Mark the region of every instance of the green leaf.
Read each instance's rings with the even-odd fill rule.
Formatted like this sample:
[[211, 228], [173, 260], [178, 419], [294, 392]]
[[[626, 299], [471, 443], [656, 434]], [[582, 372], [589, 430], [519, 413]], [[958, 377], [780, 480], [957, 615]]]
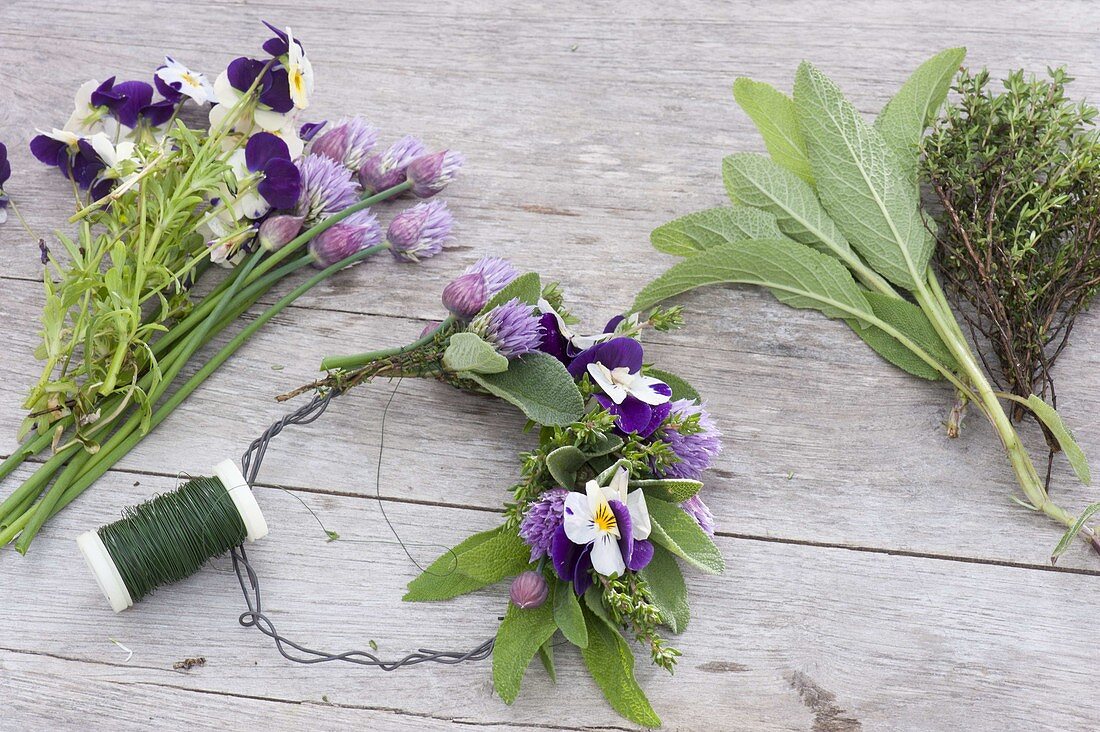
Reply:
[[722, 167], [724, 183], [729, 196], [734, 201], [762, 209], [775, 216], [778, 227], [787, 237], [842, 258], [854, 256], [850, 244], [822, 207], [812, 187], [802, 179], [765, 156], [749, 153], [739, 153], [725, 157]]
[[571, 583], [559, 580], [554, 583], [553, 596], [553, 614], [555, 623], [567, 640], [580, 648], [588, 646], [588, 635], [581, 607]]
[[516, 532], [504, 531], [471, 549], [458, 554], [457, 571], [475, 580], [490, 584], [523, 571], [530, 565], [530, 548]]
[[504, 303], [516, 298], [529, 305], [536, 305], [542, 294], [541, 282], [538, 273], [530, 272], [518, 276], [495, 295], [490, 298], [479, 314], [483, 314]]
[[501, 530], [500, 527], [472, 535], [456, 546], [436, 559], [423, 573], [409, 583], [407, 594], [403, 597], [403, 601], [427, 601], [448, 599], [477, 590], [491, 583], [473, 579], [458, 571], [458, 559], [461, 555], [478, 547], [499, 535]]
[[687, 381], [672, 373], [651, 367], [646, 369], [647, 374], [662, 381], [672, 389], [671, 399], [674, 400], [684, 399], [701, 402], [701, 395]]
[[774, 216], [764, 211], [746, 206], [735, 206], [710, 209], [693, 213], [658, 227], [651, 233], [651, 244], [659, 251], [678, 256], [691, 256], [718, 244], [747, 239], [780, 237], [782, 233], [777, 226]]
[[609, 454], [621, 448], [624, 443], [622, 438], [612, 433], [598, 433], [593, 440], [593, 444], [589, 445], [584, 448], [584, 453], [591, 458]]
[[1100, 503], [1096, 503], [1088, 506], [1063, 536], [1052, 553], [1051, 560], [1052, 564], [1056, 563], [1057, 559], [1068, 550], [1074, 540], [1082, 530], [1087, 522], [1089, 520], [1100, 511]]
[[583, 399], [572, 377], [560, 361], [546, 353], [533, 352], [512, 360], [507, 371], [495, 374], [470, 374], [471, 379], [493, 394], [517, 406], [529, 418], [540, 425], [566, 426], [581, 418], [584, 411]]
[[735, 99], [756, 125], [773, 160], [778, 164], [791, 171], [811, 185], [814, 181], [793, 101], [784, 94], [768, 84], [743, 77], [734, 80], [733, 91]]
[[619, 469], [626, 469], [629, 474], [630, 466], [630, 462], [624, 458], [620, 458], [609, 465], [597, 474], [595, 479], [599, 485], [604, 486], [608, 485], [611, 479]]
[[540, 647], [551, 638], [556, 629], [550, 607], [545, 603], [537, 608], [521, 609], [511, 603], [498, 630], [492, 656], [494, 687], [506, 704], [512, 704], [519, 694], [521, 682], [527, 668]]
[[620, 633], [590, 611], [586, 609], [585, 614], [589, 640], [588, 646], [581, 650], [583, 659], [592, 676], [612, 707], [625, 718], [647, 727], [658, 727], [661, 723], [634, 676], [634, 658], [630, 648]]
[[697, 480], [685, 479], [647, 479], [643, 480], [629, 480], [629, 488], [639, 488], [644, 491], [647, 498], [652, 497], [668, 502], [681, 503], [691, 498], [702, 488], [703, 483]]
[[675, 633], [680, 633], [685, 630], [690, 618], [690, 611], [687, 599], [687, 591], [684, 578], [674, 556], [662, 547], [655, 545], [653, 557], [648, 565], [638, 573], [648, 586], [653, 600], [661, 613], [662, 621]]
[[865, 296], [877, 318], [894, 327], [950, 371], [959, 371], [959, 365], [950, 350], [943, 342], [923, 310], [910, 302], [873, 292], [864, 292]]
[[712, 540], [699, 526], [695, 519], [683, 511], [678, 505], [647, 496], [646, 501], [652, 523], [651, 540], [705, 572], [712, 574], [719, 574], [725, 570], [725, 564], [720, 552]]
[[550, 452], [546, 458], [546, 466], [551, 475], [560, 486], [572, 489], [576, 481], [576, 473], [590, 458], [576, 446], [562, 446]]
[[1091, 474], [1087, 459], [1083, 451], [1055, 409], [1044, 401], [1039, 395], [1032, 394], [1025, 401], [1017, 396], [1015, 400], [1027, 406], [1042, 422], [1053, 435], [1064, 453], [1078, 478], [1086, 486], [1091, 484]]
[[809, 63], [803, 62], [796, 73], [794, 98], [822, 205], [841, 231], [874, 270], [895, 284], [913, 290], [922, 288], [934, 242], [921, 217], [917, 191], [905, 173], [898, 167], [896, 158], [879, 132], [864, 121], [854, 106], [845, 99], [837, 85]]
[[905, 174], [915, 183], [920, 143], [925, 128], [933, 122], [949, 91], [953, 78], [958, 71], [966, 54], [966, 49], [961, 47], [944, 50], [921, 64], [886, 105], [875, 120], [874, 125], [894, 153]]
[[494, 347], [472, 332], [462, 332], [452, 335], [443, 356], [443, 366], [453, 372], [469, 372], [486, 374], [499, 373], [507, 370], [509, 365], [508, 359], [496, 351]]
[[549, 639], [539, 647], [539, 657], [547, 673], [553, 682], [557, 682], [556, 668], [555, 668], [553, 647], [552, 638]]

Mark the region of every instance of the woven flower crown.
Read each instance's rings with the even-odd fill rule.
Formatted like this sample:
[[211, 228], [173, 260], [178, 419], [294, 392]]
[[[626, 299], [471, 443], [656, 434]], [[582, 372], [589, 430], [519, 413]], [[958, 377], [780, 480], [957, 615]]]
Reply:
[[639, 338], [646, 329], [667, 330], [682, 324], [678, 308], [616, 317], [597, 335], [578, 335], [556, 283], [543, 286], [537, 273], [521, 274], [506, 260], [486, 257], [445, 287], [442, 301], [452, 314], [406, 347], [325, 359], [328, 376], [291, 394], [315, 389], [341, 392], [376, 377], [431, 377], [465, 390], [497, 396], [517, 406], [538, 429], [538, 446], [521, 455], [521, 474], [505, 507], [503, 525], [470, 537], [446, 553], [409, 584], [406, 601], [446, 600], [512, 578], [507, 611], [496, 635], [493, 657], [493, 685], [506, 703], [514, 702], [527, 667], [537, 654], [553, 678], [556, 633], [579, 648], [587, 667], [617, 712], [638, 723], [653, 727], [661, 723], [634, 677], [633, 639], [646, 649], [655, 664], [672, 671], [680, 652], [666, 643], [663, 631], [682, 632], [689, 616], [681, 562], [716, 575], [725, 565], [713, 541], [714, 519], [701, 497], [702, 477], [721, 449], [720, 435], [699, 396], [683, 379], [647, 365]]

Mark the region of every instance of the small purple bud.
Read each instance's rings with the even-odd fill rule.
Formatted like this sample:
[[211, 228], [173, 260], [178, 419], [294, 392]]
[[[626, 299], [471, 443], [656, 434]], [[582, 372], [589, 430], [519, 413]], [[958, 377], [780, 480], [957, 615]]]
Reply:
[[419, 203], [396, 215], [388, 227], [387, 234], [393, 256], [400, 261], [414, 262], [431, 257], [441, 252], [444, 245], [450, 241], [454, 219], [443, 200], [434, 200]]
[[540, 607], [548, 598], [549, 590], [546, 580], [540, 572], [528, 570], [522, 573], [513, 580], [510, 589], [510, 599], [518, 607], [522, 609], [531, 609]]
[[464, 157], [459, 153], [451, 151], [442, 151], [419, 157], [412, 161], [407, 168], [407, 176], [412, 185], [412, 191], [418, 198], [429, 198], [443, 190], [456, 176], [464, 161]]
[[480, 273], [472, 272], [461, 275], [450, 282], [444, 289], [442, 295], [442, 301], [444, 305], [455, 317], [465, 321], [471, 319], [481, 311], [488, 301], [489, 293], [485, 278]]
[[300, 233], [304, 222], [304, 217], [287, 214], [272, 215], [265, 219], [259, 228], [259, 242], [264, 249], [271, 251], [281, 249]]
[[310, 243], [309, 250], [320, 267], [328, 267], [362, 250], [379, 243], [382, 239], [382, 232], [376, 217], [368, 210], [361, 210], [352, 214], [315, 237]]
[[359, 168], [359, 176], [364, 189], [373, 192], [380, 192], [405, 182], [407, 178], [406, 169], [413, 160], [426, 154], [426, 148], [420, 140], [411, 136], [405, 136], [393, 144], [384, 152], [365, 158]]

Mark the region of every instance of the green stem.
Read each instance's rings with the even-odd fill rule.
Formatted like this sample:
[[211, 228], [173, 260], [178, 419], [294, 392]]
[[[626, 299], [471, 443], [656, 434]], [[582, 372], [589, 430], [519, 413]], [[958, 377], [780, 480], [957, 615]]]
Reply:
[[451, 326], [455, 321], [455, 316], [449, 316], [435, 328], [411, 343], [403, 346], [377, 350], [358, 354], [325, 358], [321, 363], [320, 370], [327, 371], [338, 369], [348, 370], [364, 366], [372, 362], [411, 351], [432, 342], [441, 331]]

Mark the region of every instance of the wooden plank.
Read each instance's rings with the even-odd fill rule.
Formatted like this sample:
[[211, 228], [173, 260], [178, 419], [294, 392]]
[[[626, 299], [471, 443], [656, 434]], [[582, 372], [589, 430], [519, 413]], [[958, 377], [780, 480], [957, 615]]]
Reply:
[[[677, 643], [684, 653], [674, 678], [638, 659], [638, 675], [670, 729], [817, 729], [850, 731], [860, 729], [1087, 730], [1100, 718], [1100, 699], [1091, 693], [1092, 648], [1078, 639], [1094, 577], [721, 538], [730, 571], [720, 578], [688, 573], [693, 618]], [[181, 690], [201, 691], [190, 703], [212, 714], [227, 707], [221, 694], [304, 704], [331, 728], [344, 718], [317, 704], [326, 696], [335, 705], [476, 723], [565, 728], [628, 727], [602, 702], [571, 648], [558, 649], [559, 683], [555, 688], [537, 665], [528, 672], [520, 698], [510, 709], [492, 694], [487, 662], [460, 669], [427, 666], [390, 673], [330, 665], [304, 667], [286, 663], [260, 634], [236, 626], [242, 602], [227, 560], [219, 559], [192, 579], [167, 588], [122, 615], [111, 613], [76, 555], [72, 535], [112, 518], [117, 509], [104, 501], [84, 502], [47, 528], [39, 549], [27, 557], [3, 556], [0, 591], [9, 603], [0, 655], [1, 678], [22, 674], [31, 680], [61, 676], [93, 681], [92, 689], [164, 690], [163, 695], [136, 697], [127, 714], [155, 711], [161, 697], [180, 705]], [[261, 488], [258, 496], [273, 530], [251, 549], [270, 615], [281, 631], [314, 647], [342, 650], [376, 641], [387, 656], [420, 646], [471, 647], [493, 632], [506, 600], [502, 585], [447, 603], [400, 604], [403, 586], [417, 571], [393, 542], [375, 502], [352, 497], [302, 496], [329, 526], [339, 527], [342, 539], [331, 543], [294, 496]], [[475, 510], [390, 504], [386, 511], [416, 558], [427, 562], [440, 550], [422, 544], [448, 544], [494, 523], [494, 516]], [[137, 488], [127, 476], [114, 474], [105, 483], [114, 498], [129, 503], [174, 482], [146, 477]], [[10, 683], [4, 698], [22, 710], [35, 698], [35, 687]], [[207, 664], [187, 672], [171, 670], [174, 662], [199, 655]], [[294, 719], [275, 709], [272, 729], [294, 729]], [[79, 697], [91, 713], [112, 702]], [[59, 657], [65, 661], [29, 659], [28, 653]], [[135, 652], [130, 660], [111, 638]]]

